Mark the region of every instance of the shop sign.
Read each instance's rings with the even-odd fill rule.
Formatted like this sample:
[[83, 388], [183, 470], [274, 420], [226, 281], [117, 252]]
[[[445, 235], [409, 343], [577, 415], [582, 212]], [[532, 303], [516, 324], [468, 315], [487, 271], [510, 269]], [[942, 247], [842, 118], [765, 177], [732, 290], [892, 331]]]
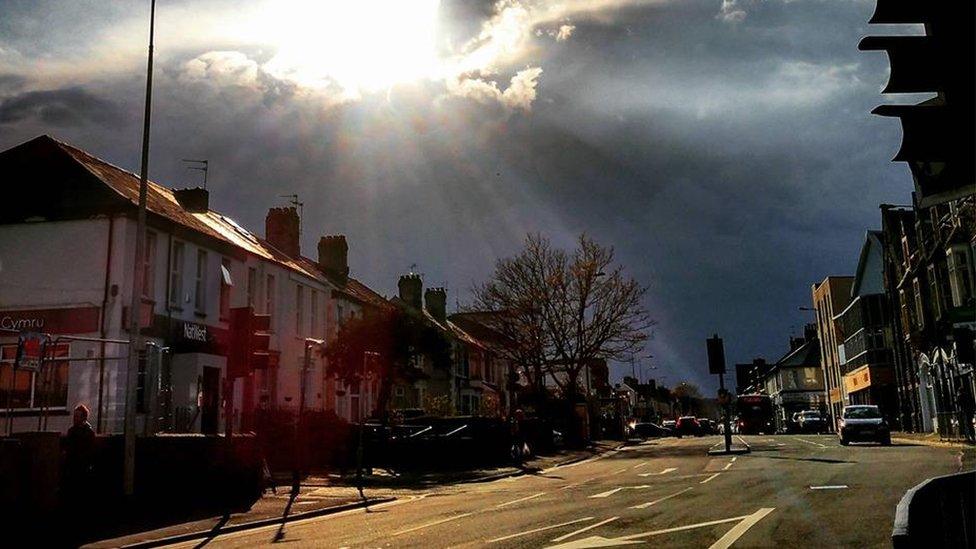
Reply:
[[59, 334], [82, 334], [98, 332], [99, 326], [99, 317], [100, 309], [96, 307], [76, 307], [68, 308], [22, 310], [0, 311], [0, 328], [10, 331], [27, 332], [25, 331]]
[[184, 339], [194, 341], [206, 343], [208, 340], [207, 326], [189, 322], [184, 322], [182, 334]]

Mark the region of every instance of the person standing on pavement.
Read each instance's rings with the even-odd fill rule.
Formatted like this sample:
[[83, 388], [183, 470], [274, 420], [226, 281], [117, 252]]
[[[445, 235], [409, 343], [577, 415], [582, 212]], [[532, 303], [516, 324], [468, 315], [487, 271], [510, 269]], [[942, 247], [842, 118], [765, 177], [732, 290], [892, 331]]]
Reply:
[[974, 409], [975, 407], [973, 397], [963, 384], [959, 383], [956, 388], [955, 398], [957, 410], [960, 416], [959, 420], [960, 426], [960, 433], [968, 442], [974, 442], [974, 428], [973, 423]]
[[66, 517], [71, 524], [65, 536], [83, 536], [87, 513], [94, 488], [94, 462], [96, 434], [88, 420], [90, 413], [88, 407], [80, 403], [73, 411], [73, 423], [63, 440], [63, 472], [61, 486], [61, 502]]

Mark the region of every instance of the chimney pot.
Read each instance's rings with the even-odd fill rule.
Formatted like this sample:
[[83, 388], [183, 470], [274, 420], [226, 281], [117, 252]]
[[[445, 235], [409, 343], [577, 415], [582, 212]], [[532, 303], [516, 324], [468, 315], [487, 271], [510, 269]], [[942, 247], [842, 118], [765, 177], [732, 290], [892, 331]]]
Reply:
[[398, 282], [399, 298], [409, 306], [417, 310], [422, 310], [422, 296], [423, 284], [420, 275], [412, 273], [400, 277]]
[[318, 262], [321, 269], [329, 275], [345, 281], [348, 276], [349, 270], [347, 261], [348, 255], [348, 244], [344, 235], [327, 235], [321, 237], [318, 244]]
[[187, 188], [183, 189], [178, 189], [173, 191], [175, 198], [180, 205], [185, 210], [190, 213], [206, 213], [209, 209], [209, 194], [207, 190], [203, 188]]
[[296, 207], [279, 207], [269, 209], [266, 219], [265, 239], [273, 246], [290, 257], [296, 258], [300, 256], [300, 245], [299, 241], [300, 221]]
[[424, 298], [426, 309], [434, 318], [440, 322], [446, 321], [446, 308], [447, 294], [445, 288], [442, 287], [428, 288], [424, 293]]

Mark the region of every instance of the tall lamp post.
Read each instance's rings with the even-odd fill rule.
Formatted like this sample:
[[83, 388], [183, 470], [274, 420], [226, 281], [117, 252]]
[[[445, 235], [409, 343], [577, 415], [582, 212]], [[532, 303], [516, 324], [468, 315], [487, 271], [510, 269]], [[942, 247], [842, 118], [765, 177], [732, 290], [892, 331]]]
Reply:
[[140, 327], [144, 250], [146, 230], [146, 209], [152, 89], [155, 0], [151, 0], [145, 107], [141, 158], [140, 179], [134, 261], [129, 314], [129, 336], [130, 340], [126, 382], [124, 429], [124, 454], [123, 479], [125, 496], [133, 496], [135, 486], [135, 439], [136, 399], [139, 358], [142, 346]]

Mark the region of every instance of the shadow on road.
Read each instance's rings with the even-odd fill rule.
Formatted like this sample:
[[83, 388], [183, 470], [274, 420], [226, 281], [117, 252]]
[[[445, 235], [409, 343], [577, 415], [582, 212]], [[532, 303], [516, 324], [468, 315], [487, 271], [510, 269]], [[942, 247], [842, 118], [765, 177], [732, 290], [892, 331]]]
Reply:
[[764, 455], [762, 456], [756, 456], [766, 459], [773, 459], [797, 461], [814, 462], [834, 464], [849, 463], [860, 463], [856, 461], [843, 460], [827, 458], [805, 457], [793, 457], [778, 455]]
[[197, 544], [193, 549], [200, 549], [208, 544], [220, 534], [223, 527], [226, 525], [230, 518], [230, 514], [226, 512], [208, 533], [206, 537]]

